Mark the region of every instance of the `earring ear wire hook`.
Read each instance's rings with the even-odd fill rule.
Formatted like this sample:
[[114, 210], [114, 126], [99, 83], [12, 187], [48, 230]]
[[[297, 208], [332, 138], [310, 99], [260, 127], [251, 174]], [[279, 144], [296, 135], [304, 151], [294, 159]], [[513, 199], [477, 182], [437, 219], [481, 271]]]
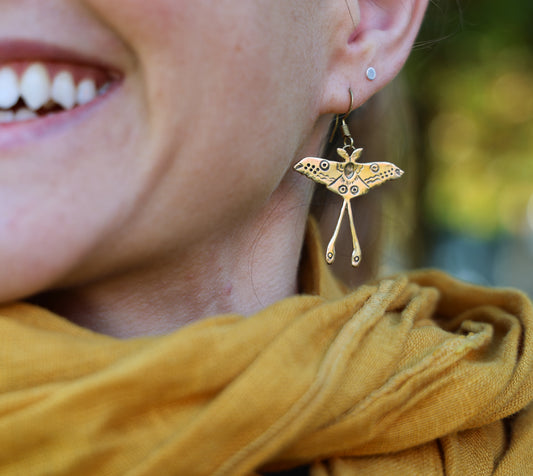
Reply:
[[[339, 124], [340, 119], [343, 123], [343, 131], [345, 134], [345, 136], [350, 135], [345, 120], [350, 114], [353, 110], [354, 98], [353, 93], [350, 86], [349, 88], [350, 102], [348, 111], [341, 117], [337, 114], [336, 117], [335, 124], [332, 131], [329, 141], [330, 145], [332, 143]], [[354, 28], [354, 33], [356, 29], [357, 31], [357, 26], [349, 4], [348, 0], [344, 0], [347, 8]]]
[[342, 116], [338, 114], [336, 116], [335, 124], [332, 131], [330, 138], [329, 143], [332, 143], [337, 130], [338, 129], [339, 121], [342, 121], [343, 131], [347, 136], [350, 133], [346, 134], [346, 131], [344, 131], [345, 127], [347, 128], [345, 121], [348, 116], [350, 115], [353, 110], [354, 98], [353, 92], [350, 86], [349, 90], [350, 100], [350, 104], [348, 109], [347, 112], [342, 115]]

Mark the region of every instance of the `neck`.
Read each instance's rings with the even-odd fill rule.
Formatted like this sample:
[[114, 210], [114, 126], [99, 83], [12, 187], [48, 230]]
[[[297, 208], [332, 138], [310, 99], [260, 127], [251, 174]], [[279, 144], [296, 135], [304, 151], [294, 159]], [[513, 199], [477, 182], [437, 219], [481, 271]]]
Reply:
[[310, 197], [310, 188], [299, 180], [279, 188], [261, 212], [244, 223], [230, 236], [218, 236], [214, 239], [202, 241], [185, 255], [177, 252], [145, 267], [73, 289], [54, 291], [38, 297], [35, 301], [79, 325], [103, 334], [121, 338], [168, 333], [182, 326], [208, 316], [232, 313], [249, 315], [277, 301], [297, 292], [297, 275], [300, 251], [306, 224], [307, 204], [302, 205], [302, 196]]

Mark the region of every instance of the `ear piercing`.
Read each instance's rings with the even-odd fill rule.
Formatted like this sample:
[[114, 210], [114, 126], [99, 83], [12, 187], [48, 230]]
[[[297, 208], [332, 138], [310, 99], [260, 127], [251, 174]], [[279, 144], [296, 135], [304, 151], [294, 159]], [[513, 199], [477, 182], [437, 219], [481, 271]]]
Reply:
[[376, 79], [377, 75], [376, 71], [373, 67], [369, 67], [366, 72], [366, 76], [368, 80], [372, 81]]

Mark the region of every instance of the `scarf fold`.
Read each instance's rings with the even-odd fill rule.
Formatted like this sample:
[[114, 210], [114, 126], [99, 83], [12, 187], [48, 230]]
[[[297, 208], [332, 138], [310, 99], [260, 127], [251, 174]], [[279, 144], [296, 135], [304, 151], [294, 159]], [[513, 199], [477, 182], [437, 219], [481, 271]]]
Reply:
[[248, 318], [232, 315], [209, 318], [165, 336], [122, 341], [90, 332], [42, 309], [21, 302], [0, 308], [0, 475], [251, 475], [309, 464], [312, 476], [386, 475], [533, 474], [533, 411], [529, 404], [533, 398], [533, 309], [528, 299], [518, 291], [488, 289], [460, 283], [437, 271], [419, 272], [364, 286], [347, 295], [319, 261], [316, 231], [312, 226], [302, 285], [305, 294], [288, 298]]

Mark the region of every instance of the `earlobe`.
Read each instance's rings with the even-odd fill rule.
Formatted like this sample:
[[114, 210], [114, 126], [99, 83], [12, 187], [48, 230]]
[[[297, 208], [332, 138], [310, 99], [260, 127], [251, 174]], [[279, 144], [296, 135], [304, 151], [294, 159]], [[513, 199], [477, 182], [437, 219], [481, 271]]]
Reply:
[[[354, 91], [356, 107], [361, 105], [397, 75], [408, 56], [424, 15], [428, 0], [348, 0], [349, 11], [344, 1], [336, 0], [339, 4], [336, 13], [345, 16], [347, 20], [342, 23], [345, 29], [336, 36], [337, 45], [325, 96], [324, 113], [338, 113], [346, 109], [346, 92], [349, 86]], [[354, 18], [355, 29], [350, 17]]]

